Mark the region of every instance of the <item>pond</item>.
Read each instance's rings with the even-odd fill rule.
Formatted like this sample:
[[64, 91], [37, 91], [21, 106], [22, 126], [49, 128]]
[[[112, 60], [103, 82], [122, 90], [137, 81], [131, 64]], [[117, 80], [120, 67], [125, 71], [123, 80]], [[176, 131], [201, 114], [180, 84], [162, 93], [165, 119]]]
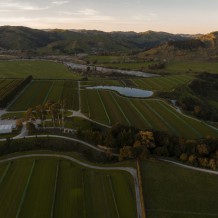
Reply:
[[115, 91], [122, 95], [129, 97], [142, 98], [146, 98], [151, 97], [154, 93], [151, 91], [145, 90], [134, 88], [125, 87], [115, 86], [95, 86], [93, 87], [86, 87], [86, 89], [97, 89], [110, 90]]

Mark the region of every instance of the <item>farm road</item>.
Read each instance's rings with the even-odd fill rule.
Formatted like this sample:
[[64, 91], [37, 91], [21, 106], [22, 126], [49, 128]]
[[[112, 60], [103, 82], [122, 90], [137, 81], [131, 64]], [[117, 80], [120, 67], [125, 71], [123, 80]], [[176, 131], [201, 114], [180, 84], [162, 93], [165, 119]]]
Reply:
[[208, 173], [216, 175], [218, 175], [218, 171], [214, 171], [212, 170], [199, 168], [187, 165], [173, 161], [163, 159], [159, 159], [157, 160], [169, 163], [185, 168], [201, 172]]

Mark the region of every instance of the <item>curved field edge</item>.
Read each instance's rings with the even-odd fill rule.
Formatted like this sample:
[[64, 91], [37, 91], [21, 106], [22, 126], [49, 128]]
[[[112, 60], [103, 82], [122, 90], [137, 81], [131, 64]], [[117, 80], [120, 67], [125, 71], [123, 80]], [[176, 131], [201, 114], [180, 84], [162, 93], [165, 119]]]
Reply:
[[[20, 187], [20, 195], [25, 191], [25, 197], [23, 200], [22, 206], [19, 210], [22, 217], [29, 217], [33, 213], [35, 217], [47, 217], [52, 208], [53, 203], [54, 205], [53, 209], [55, 213], [55, 217], [71, 217], [74, 213], [75, 217], [83, 217], [84, 212], [89, 217], [115, 217], [117, 212], [122, 217], [137, 217], [136, 212], [135, 193], [133, 180], [128, 172], [128, 168], [124, 167], [110, 167], [112, 168], [92, 166], [65, 155], [51, 154], [29, 154], [0, 161], [0, 166], [5, 163], [12, 162], [12, 166], [16, 168], [16, 173], [18, 174], [27, 167], [26, 176], [23, 182], [25, 185], [28, 177], [28, 187], [23, 188], [16, 184], [15, 179], [13, 184], [12, 179], [14, 171], [12, 167], [7, 174], [5, 180], [0, 187], [1, 199], [3, 195], [6, 199], [13, 195], [9, 190], [8, 183], [7, 181], [10, 181], [11, 189], [15, 186], [19, 189]], [[14, 211], [17, 211], [20, 199], [20, 196], [15, 199], [18, 204], [14, 204]], [[0, 214], [4, 216], [5, 212], [9, 208], [0, 209]], [[57, 162], [60, 163], [58, 175], [57, 174]], [[33, 162], [35, 162], [34, 170], [30, 170]], [[111, 185], [112, 183], [114, 193], [111, 193]], [[56, 190], [56, 196], [54, 200], [54, 190]], [[32, 201], [35, 197], [39, 201]], [[115, 198], [114, 204], [111, 199]], [[8, 192], [6, 196], [5, 190], [9, 191]], [[104, 197], [104, 201], [102, 201], [102, 196]], [[47, 187], [50, 183], [50, 188]], [[40, 176], [41, 174], [45, 176]], [[3, 202], [8, 202], [7, 200]]]

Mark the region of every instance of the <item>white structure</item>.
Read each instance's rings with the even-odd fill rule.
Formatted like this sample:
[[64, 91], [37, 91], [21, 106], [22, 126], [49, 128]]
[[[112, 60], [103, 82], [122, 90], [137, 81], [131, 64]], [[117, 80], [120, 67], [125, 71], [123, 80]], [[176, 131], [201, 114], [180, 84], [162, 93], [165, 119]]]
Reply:
[[0, 125], [0, 134], [3, 134], [12, 133], [13, 129], [13, 125]]

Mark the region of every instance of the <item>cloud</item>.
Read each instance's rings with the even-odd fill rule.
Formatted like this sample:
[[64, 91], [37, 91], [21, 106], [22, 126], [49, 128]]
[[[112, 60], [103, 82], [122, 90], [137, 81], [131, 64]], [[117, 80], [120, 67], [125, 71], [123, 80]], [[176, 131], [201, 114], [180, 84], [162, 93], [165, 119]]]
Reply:
[[99, 12], [93, 9], [87, 8], [83, 10], [81, 10], [80, 9], [79, 14], [87, 16], [95, 16], [99, 14]]
[[59, 6], [65, 4], [69, 3], [69, 1], [53, 1], [52, 3]]
[[148, 13], [146, 14], [139, 14], [132, 16], [133, 21], [134, 20], [141, 21], [145, 20], [143, 21], [148, 21], [157, 20], [155, 19], [159, 16], [155, 13]]
[[100, 12], [90, 8], [86, 8], [81, 10], [80, 10], [76, 12], [64, 11], [62, 11], [58, 12], [62, 15], [64, 15], [69, 16], [65, 18], [67, 19], [80, 20], [86, 21], [85, 20], [89, 21], [90, 20], [95, 21], [99, 21], [114, 20], [114, 17], [103, 15]]
[[9, 1], [0, 2], [0, 10], [3, 12], [21, 11], [34, 11], [45, 10], [49, 8], [49, 6], [47, 7], [39, 7], [38, 5], [27, 3], [29, 2], [24, 2], [8, 0]]

